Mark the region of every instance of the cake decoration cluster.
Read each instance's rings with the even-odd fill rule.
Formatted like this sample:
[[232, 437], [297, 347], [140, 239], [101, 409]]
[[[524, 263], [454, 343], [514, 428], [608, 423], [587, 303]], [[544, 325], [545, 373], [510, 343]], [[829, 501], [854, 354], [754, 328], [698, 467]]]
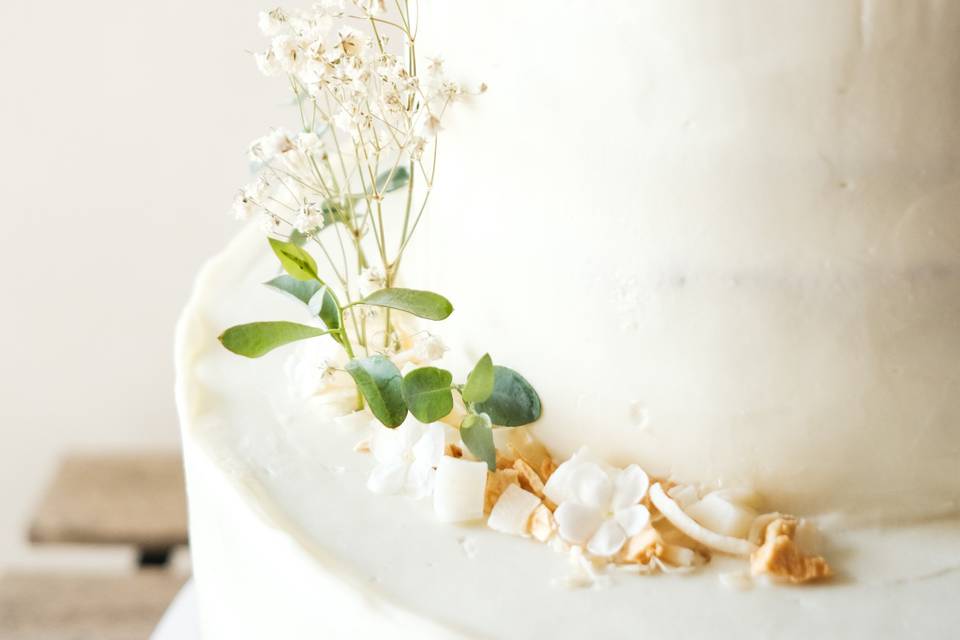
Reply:
[[[617, 469], [584, 449], [559, 464], [525, 427], [541, 418], [541, 398], [521, 374], [483, 354], [460, 381], [444, 363], [448, 350], [438, 337], [419, 328], [412, 317], [437, 323], [453, 313], [453, 304], [439, 293], [399, 286], [401, 263], [428, 204], [437, 169], [437, 142], [448, 107], [485, 91], [484, 85], [471, 92], [445, 77], [441, 58], [418, 61], [416, 12], [407, 0], [397, 0], [389, 11], [383, 0], [322, 0], [306, 11], [275, 9], [261, 13], [260, 27], [271, 43], [254, 57], [262, 72], [287, 79], [297, 107], [300, 131], [275, 128], [249, 146], [256, 176], [237, 196], [233, 209], [239, 219], [260, 215], [269, 246], [282, 271], [263, 284], [297, 302], [306, 313], [304, 322], [256, 321], [226, 329], [219, 338], [228, 351], [254, 359], [290, 343], [302, 343], [285, 366], [291, 392], [302, 400], [315, 397], [330, 406], [334, 414], [371, 422], [370, 435], [355, 446], [374, 460], [366, 485], [373, 493], [431, 499], [440, 522], [484, 522], [494, 531], [533, 539], [569, 554], [578, 570], [570, 585], [594, 584], [607, 567], [644, 573], [692, 570], [708, 562], [714, 552], [751, 558], [750, 571], [799, 583], [831, 575], [824, 558], [805, 552], [798, 539], [804, 524], [788, 515], [761, 513], [759, 498], [750, 491], [702, 489], [665, 478], [652, 478], [636, 464]], [[313, 253], [323, 256], [322, 270]]]

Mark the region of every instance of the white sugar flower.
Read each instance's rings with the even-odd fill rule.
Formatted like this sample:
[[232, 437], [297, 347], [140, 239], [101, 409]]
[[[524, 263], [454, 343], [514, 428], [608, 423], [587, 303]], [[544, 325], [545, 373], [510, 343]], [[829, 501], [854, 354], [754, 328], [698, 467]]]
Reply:
[[440, 360], [448, 349], [440, 337], [432, 335], [427, 335], [418, 339], [414, 346], [414, 358], [421, 363], [428, 363]]
[[559, 505], [555, 513], [559, 535], [568, 543], [586, 546], [587, 551], [598, 557], [609, 557], [615, 555], [629, 538], [639, 533], [649, 525], [650, 517], [648, 509], [641, 504], [649, 486], [649, 480], [645, 472], [635, 464], [622, 469], [615, 469], [591, 458], [584, 448], [578, 453], [561, 465], [550, 478], [545, 488], [546, 496]]
[[409, 416], [402, 425], [394, 429], [387, 428], [378, 423], [373, 423], [373, 432], [370, 442], [370, 450], [378, 464], [369, 475], [367, 486], [370, 491], [380, 494], [405, 494], [414, 498], [421, 498], [432, 494], [436, 473], [436, 468], [444, 454], [445, 442], [445, 426], [438, 423], [426, 425]]
[[280, 8], [276, 8], [268, 11], [262, 11], [259, 13], [258, 26], [262, 33], [269, 37], [279, 34], [288, 25], [288, 15]]
[[322, 210], [316, 203], [304, 203], [301, 207], [298, 213], [294, 224], [297, 230], [305, 234], [309, 234], [320, 229], [324, 226], [324, 220]]

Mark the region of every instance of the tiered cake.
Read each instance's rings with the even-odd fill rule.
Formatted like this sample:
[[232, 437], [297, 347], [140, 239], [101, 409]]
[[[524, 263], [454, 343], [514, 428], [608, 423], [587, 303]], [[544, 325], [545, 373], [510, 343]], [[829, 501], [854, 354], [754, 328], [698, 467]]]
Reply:
[[447, 294], [457, 307], [442, 336], [471, 362], [487, 350], [531, 379], [543, 400], [544, 414], [531, 430], [561, 461], [584, 445], [613, 465], [640, 464], [651, 473], [711, 487], [749, 486], [780, 508], [831, 523], [846, 583], [790, 593], [757, 590], [746, 596], [718, 589], [715, 576], [640, 580], [602, 590], [568, 591], [549, 586], [562, 569], [548, 550], [479, 528], [441, 526], [421, 503], [375, 496], [363, 488], [371, 461], [352, 451], [358, 436], [349, 419], [327, 419], [285, 394], [282, 354], [242, 363], [216, 343], [218, 332], [255, 314], [284, 317], [293, 311], [259, 286], [277, 271], [259, 230], [249, 228], [205, 268], [177, 333], [178, 396], [187, 458], [193, 552], [206, 633], [209, 637], [612, 638], [626, 635], [740, 637], [878, 636], [896, 627], [941, 636], [952, 619], [945, 600], [956, 587], [960, 482], [960, 69], [960, 5], [935, 1], [693, 2], [487, 2], [480, 6], [423, 0], [420, 49], [443, 51], [450, 71], [490, 85], [483, 98], [460, 106], [445, 123], [442, 169], [403, 279]]

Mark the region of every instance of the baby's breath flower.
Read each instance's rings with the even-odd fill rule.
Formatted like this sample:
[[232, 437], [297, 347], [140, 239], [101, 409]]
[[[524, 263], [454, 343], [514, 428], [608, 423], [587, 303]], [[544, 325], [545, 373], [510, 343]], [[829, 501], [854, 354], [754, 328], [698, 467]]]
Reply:
[[320, 136], [311, 131], [312, 132], [303, 132], [298, 135], [295, 141], [295, 144], [298, 149], [304, 152], [312, 152], [321, 151], [323, 148], [323, 142]]
[[276, 234], [282, 229], [282, 219], [271, 213], [267, 213], [265, 214], [261, 223], [263, 231], [268, 234]]
[[386, 284], [386, 278], [381, 268], [376, 266], [363, 269], [360, 273], [357, 286], [361, 297], [365, 297], [380, 289], [384, 288]]
[[414, 356], [419, 362], [426, 363], [433, 362], [442, 358], [444, 354], [448, 349], [440, 337], [432, 335], [427, 335], [417, 340], [414, 346]]
[[257, 204], [242, 193], [236, 196], [232, 208], [232, 214], [234, 218], [240, 221], [244, 221], [250, 218], [258, 209]]
[[355, 57], [361, 55], [370, 41], [359, 31], [349, 26], [345, 26], [338, 29], [336, 48], [343, 56], [350, 57]]
[[250, 148], [250, 155], [253, 159], [268, 162], [274, 158], [294, 149], [295, 145], [289, 132], [282, 128], [277, 128], [270, 133], [255, 141]]
[[301, 47], [302, 42], [299, 37], [288, 35], [281, 35], [274, 38], [272, 42], [272, 51], [281, 69], [289, 73], [296, 73], [300, 68], [306, 58]]
[[383, 0], [353, 0], [355, 5], [367, 16], [376, 16], [381, 15], [386, 12], [385, 1]]
[[269, 37], [276, 35], [282, 32], [287, 25], [288, 21], [288, 15], [280, 8], [275, 8], [268, 11], [261, 11], [259, 14], [258, 26], [263, 34]]
[[322, 0], [313, 4], [313, 10], [316, 16], [321, 17], [336, 18], [342, 16], [344, 12], [344, 4], [343, 0]]
[[269, 49], [263, 52], [259, 52], [254, 54], [255, 61], [260, 72], [267, 76], [275, 76], [282, 72], [282, 70], [272, 49]]
[[322, 228], [324, 224], [324, 221], [321, 207], [315, 203], [305, 203], [301, 206], [294, 224], [297, 230], [305, 234], [310, 234]]

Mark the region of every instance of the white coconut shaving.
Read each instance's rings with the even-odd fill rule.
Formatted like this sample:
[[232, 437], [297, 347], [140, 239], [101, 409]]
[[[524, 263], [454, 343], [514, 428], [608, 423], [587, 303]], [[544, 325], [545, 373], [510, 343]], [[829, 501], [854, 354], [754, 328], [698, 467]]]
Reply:
[[649, 495], [654, 505], [672, 524], [689, 537], [709, 548], [720, 552], [738, 556], [748, 556], [758, 547], [747, 540], [723, 535], [713, 532], [696, 522], [693, 518], [686, 514], [680, 506], [665, 494], [660, 484], [656, 483], [650, 489]]

